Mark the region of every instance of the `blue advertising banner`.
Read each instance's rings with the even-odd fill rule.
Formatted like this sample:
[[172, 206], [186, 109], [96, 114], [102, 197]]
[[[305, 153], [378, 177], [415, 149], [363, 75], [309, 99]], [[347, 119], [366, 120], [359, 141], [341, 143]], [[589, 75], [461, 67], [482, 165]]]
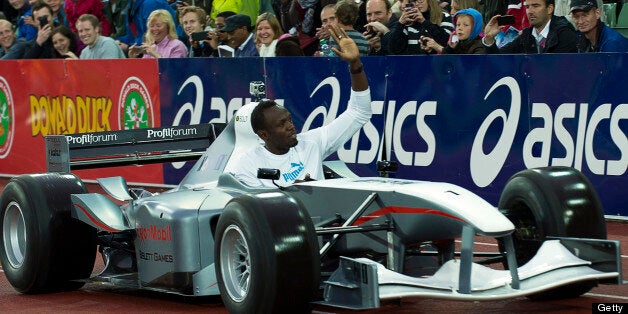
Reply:
[[[628, 216], [628, 197], [624, 194], [628, 181], [628, 95], [624, 77], [628, 70], [628, 54], [588, 54], [582, 55], [482, 55], [366, 57], [362, 59], [371, 85], [373, 115], [372, 120], [337, 153], [359, 175], [376, 176], [375, 163], [383, 157], [399, 162], [398, 178], [451, 182], [471, 190], [496, 205], [501, 191], [510, 176], [522, 169], [553, 165], [571, 166], [581, 170], [597, 188], [607, 215]], [[292, 58], [268, 58], [159, 60], [161, 95], [161, 125], [175, 125], [228, 121], [240, 106], [251, 101], [248, 88], [250, 81], [265, 81], [268, 98], [275, 99], [289, 109], [298, 128], [305, 130], [317, 127], [332, 120], [345, 109], [350, 94], [350, 79], [346, 63], [338, 59], [296, 57]], [[169, 164], [164, 166], [165, 183], [177, 184], [191, 165]]]

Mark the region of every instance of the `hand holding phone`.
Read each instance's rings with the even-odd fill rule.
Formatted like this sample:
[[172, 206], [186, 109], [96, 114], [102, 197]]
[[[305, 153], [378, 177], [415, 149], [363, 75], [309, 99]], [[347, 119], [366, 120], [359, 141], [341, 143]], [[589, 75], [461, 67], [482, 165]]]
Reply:
[[515, 23], [515, 19], [513, 15], [502, 15], [497, 18], [497, 22], [499, 26], [508, 25], [514, 25]]
[[200, 32], [195, 32], [191, 34], [192, 40], [195, 41], [199, 42], [205, 40], [211, 39], [206, 31], [202, 31]]
[[42, 28], [46, 25], [48, 24], [48, 17], [46, 16], [42, 16], [37, 18], [38, 19], [40, 28]]

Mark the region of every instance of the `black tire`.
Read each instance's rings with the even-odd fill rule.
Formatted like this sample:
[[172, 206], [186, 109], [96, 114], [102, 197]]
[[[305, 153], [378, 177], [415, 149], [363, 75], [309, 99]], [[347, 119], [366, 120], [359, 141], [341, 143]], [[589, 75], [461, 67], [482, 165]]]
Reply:
[[89, 278], [93, 269], [96, 253], [96, 230], [72, 217], [70, 211], [71, 206], [70, 194], [88, 192], [81, 180], [70, 174], [47, 173], [36, 175], [24, 175], [13, 178], [6, 186], [0, 198], [1, 211], [0, 215], [1, 239], [0, 260], [7, 279], [16, 290], [22, 293], [31, 294], [78, 289], [85, 284], [71, 280]]
[[[513, 237], [518, 267], [524, 265], [536, 254], [542, 243], [549, 236], [555, 236], [606, 239], [606, 227], [602, 205], [592, 185], [586, 177], [576, 169], [568, 167], [545, 167], [521, 171], [509, 179], [502, 193], [498, 207], [502, 213], [512, 221], [515, 226]], [[529, 296], [532, 299], [558, 299], [576, 297], [585, 293], [597, 285], [597, 281], [588, 281], [561, 287]]]
[[[249, 195], [238, 197], [228, 203], [218, 221], [215, 236], [215, 262], [218, 284], [223, 302], [230, 313], [290, 313], [309, 312], [311, 308], [310, 304], [319, 286], [320, 274], [320, 260], [316, 233], [310, 216], [296, 200], [286, 195], [278, 193], [267, 194], [262, 198]], [[245, 277], [243, 281], [237, 279]]]

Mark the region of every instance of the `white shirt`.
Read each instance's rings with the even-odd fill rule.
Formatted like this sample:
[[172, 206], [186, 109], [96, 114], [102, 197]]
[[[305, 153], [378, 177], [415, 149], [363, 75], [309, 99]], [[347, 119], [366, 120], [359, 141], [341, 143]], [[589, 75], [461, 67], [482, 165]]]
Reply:
[[274, 39], [268, 46], [264, 44], [261, 45], [259, 53], [260, 57], [274, 57], [276, 56], [275, 52], [278, 39]]
[[532, 32], [531, 32], [536, 41], [539, 42], [541, 38], [543, 38], [547, 39], [547, 38], [549, 31], [549, 27], [551, 22], [551, 18], [546, 24], [539, 34], [538, 35], [535, 28], [533, 28]]
[[275, 187], [271, 180], [257, 178], [257, 168], [268, 168], [279, 169], [281, 173], [280, 179], [276, 183], [281, 186], [289, 186], [296, 180], [303, 180], [307, 173], [313, 180], [324, 180], [322, 162], [325, 158], [336, 151], [368, 122], [372, 114], [370, 93], [370, 89], [358, 92], [352, 90], [347, 110], [330, 123], [324, 126], [301, 133], [297, 135], [298, 144], [283, 155], [276, 155], [270, 152], [263, 146], [257, 146], [243, 153], [234, 165], [233, 172], [235, 177], [243, 183], [252, 187]]

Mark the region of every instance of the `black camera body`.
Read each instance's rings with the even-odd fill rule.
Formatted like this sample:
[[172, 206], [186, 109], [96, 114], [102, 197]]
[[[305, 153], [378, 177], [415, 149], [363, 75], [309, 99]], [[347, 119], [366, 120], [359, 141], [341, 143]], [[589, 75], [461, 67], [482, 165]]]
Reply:
[[46, 16], [42, 16], [37, 18], [39, 22], [40, 26], [40, 28], [42, 28], [49, 23], [48, 21], [48, 17]]

